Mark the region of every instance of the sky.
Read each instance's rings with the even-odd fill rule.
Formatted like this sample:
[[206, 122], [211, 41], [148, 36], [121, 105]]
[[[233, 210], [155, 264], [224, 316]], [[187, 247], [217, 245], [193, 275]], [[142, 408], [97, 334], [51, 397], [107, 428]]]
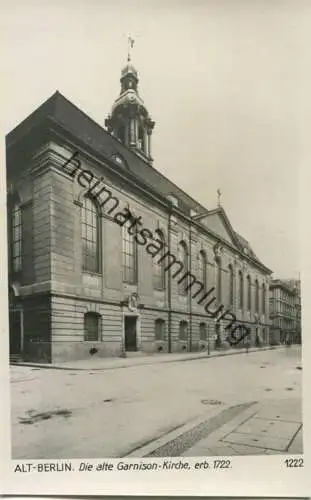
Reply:
[[156, 124], [152, 144], [154, 167], [209, 209], [217, 206], [217, 188], [222, 191], [221, 202], [235, 230], [248, 240], [261, 261], [274, 272], [274, 277], [297, 278], [301, 269], [300, 240], [300, 204], [302, 152], [303, 96], [306, 85], [303, 75], [310, 44], [306, 44], [307, 20], [311, 13], [311, 2], [278, 0], [162, 0], [129, 1], [87, 0], [2, 0], [0, 25], [2, 109], [0, 119], [2, 137], [57, 90], [102, 125], [120, 91], [120, 74], [127, 57], [127, 38], [130, 33], [135, 40], [131, 59], [139, 73], [139, 92]]

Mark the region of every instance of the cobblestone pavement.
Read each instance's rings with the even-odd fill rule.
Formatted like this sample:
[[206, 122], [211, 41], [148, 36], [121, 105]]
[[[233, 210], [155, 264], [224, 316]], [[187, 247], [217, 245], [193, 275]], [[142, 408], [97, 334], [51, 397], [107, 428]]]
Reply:
[[[36, 459], [51, 458], [90, 458], [119, 457], [132, 455], [145, 456], [178, 437], [178, 453], [187, 455], [230, 454], [279, 453], [286, 449], [291, 453], [301, 449], [301, 372], [300, 348], [293, 346], [289, 349], [255, 352], [244, 355], [217, 357], [210, 359], [198, 359], [187, 362], [161, 363], [126, 367], [97, 371], [59, 370], [21, 366], [12, 366], [11, 371], [12, 433], [12, 458]], [[291, 442], [291, 438], [296, 432], [296, 438]], [[177, 451], [172, 449], [171, 456]]]

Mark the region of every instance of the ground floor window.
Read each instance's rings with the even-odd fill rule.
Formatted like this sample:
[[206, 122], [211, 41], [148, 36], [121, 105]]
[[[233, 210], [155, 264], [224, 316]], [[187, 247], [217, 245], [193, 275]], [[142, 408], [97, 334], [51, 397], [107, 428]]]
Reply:
[[182, 340], [187, 340], [188, 338], [188, 323], [185, 321], [181, 321], [179, 325], [179, 339]]
[[165, 339], [165, 321], [162, 319], [159, 319], [155, 320], [155, 340], [160, 341], [164, 341]]
[[199, 327], [200, 339], [202, 341], [208, 340], [207, 339], [207, 327], [206, 323], [200, 323]]
[[98, 313], [90, 312], [89, 312], [85, 314], [84, 319], [84, 340], [87, 341], [99, 341], [101, 336], [101, 324], [100, 326], [101, 317]]

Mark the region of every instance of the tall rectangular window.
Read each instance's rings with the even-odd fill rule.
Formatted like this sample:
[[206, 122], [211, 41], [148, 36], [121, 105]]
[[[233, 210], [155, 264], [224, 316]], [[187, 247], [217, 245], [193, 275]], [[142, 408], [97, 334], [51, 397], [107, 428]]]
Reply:
[[179, 280], [177, 281], [178, 285], [178, 294], [181, 295], [187, 295], [188, 291], [187, 292], [188, 284], [188, 269], [189, 265], [188, 260], [188, 249], [186, 243], [183, 241], [181, 241], [178, 246], [178, 259], [182, 264], [182, 276], [186, 276], [185, 279], [180, 278], [180, 283]]
[[199, 253], [198, 258], [198, 264], [199, 270], [198, 268], [199, 274], [199, 278], [204, 287], [204, 291], [207, 291], [207, 259], [206, 254], [202, 249]]
[[122, 244], [123, 266], [123, 281], [130, 284], [137, 284], [137, 244], [135, 240], [135, 235], [130, 234], [129, 229], [125, 224], [122, 229]]
[[156, 290], [165, 290], [165, 270], [166, 264], [164, 256], [165, 256], [165, 240], [163, 234], [159, 229], [155, 231], [157, 237], [157, 241], [163, 245], [161, 250], [153, 260], [153, 285]]
[[264, 283], [262, 286], [262, 313], [265, 314], [266, 310], [266, 288]]
[[252, 297], [251, 292], [252, 294], [252, 288], [251, 279], [249, 275], [247, 277], [247, 295], [248, 301], [247, 306], [249, 311], [251, 311], [252, 305]]
[[259, 310], [259, 284], [257, 279], [255, 282], [255, 310], [258, 314]]
[[243, 275], [241, 271], [239, 271], [239, 305], [240, 309], [243, 309], [244, 307], [244, 279]]
[[229, 300], [230, 306], [233, 306], [234, 304], [234, 272], [233, 267], [230, 263], [229, 268]]
[[218, 258], [216, 261], [216, 293], [217, 303], [220, 304], [222, 300], [222, 264], [220, 259]]
[[12, 210], [12, 217], [11, 221], [12, 225], [11, 227], [12, 235], [11, 247], [12, 257], [12, 268], [14, 272], [20, 271], [22, 267], [22, 228], [21, 213], [21, 209], [19, 205], [15, 204]]
[[81, 221], [82, 229], [82, 267], [83, 271], [93, 273], [100, 273], [100, 225], [98, 209], [95, 201], [87, 197], [85, 197], [83, 201]]

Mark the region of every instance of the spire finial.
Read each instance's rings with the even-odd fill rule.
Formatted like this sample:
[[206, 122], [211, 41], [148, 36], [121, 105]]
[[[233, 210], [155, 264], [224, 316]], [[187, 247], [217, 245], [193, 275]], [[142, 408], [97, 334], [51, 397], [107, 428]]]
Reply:
[[135, 41], [129, 34], [128, 37], [128, 55], [127, 59], [129, 63], [131, 60], [131, 49], [133, 48]]
[[220, 189], [218, 187], [217, 191], [218, 203], [218, 207], [221, 207], [221, 197], [222, 193]]

